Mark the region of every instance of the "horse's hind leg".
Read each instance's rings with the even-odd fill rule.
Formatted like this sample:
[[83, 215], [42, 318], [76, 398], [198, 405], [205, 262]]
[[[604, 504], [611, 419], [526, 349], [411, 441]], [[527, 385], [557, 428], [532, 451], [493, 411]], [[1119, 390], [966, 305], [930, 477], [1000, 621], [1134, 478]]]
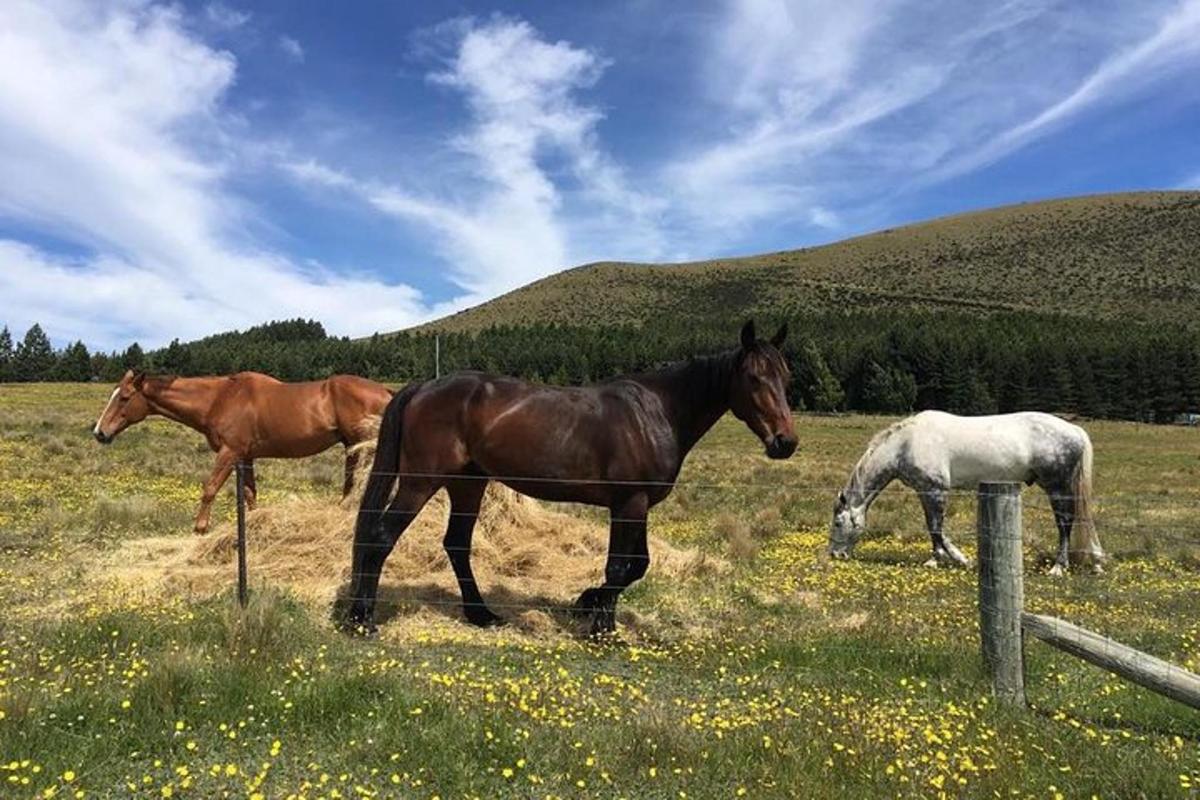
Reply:
[[380, 577], [384, 563], [400, 537], [437, 489], [427, 481], [416, 483], [402, 481], [396, 495], [385, 509], [377, 526], [357, 526], [353, 547], [349, 621], [352, 627], [361, 628], [370, 633], [375, 628], [373, 618]]
[[621, 592], [645, 574], [649, 565], [646, 519], [648, 512], [648, 500], [645, 494], [640, 493], [612, 507], [609, 550], [604, 585], [584, 590], [576, 602], [576, 610], [593, 613], [592, 635], [613, 632], [615, 628], [615, 606]]
[[1049, 497], [1059, 534], [1059, 540], [1054, 564], [1050, 571], [1050, 575], [1059, 576], [1064, 575], [1069, 566], [1069, 541], [1074, 519], [1074, 498], [1069, 490], [1060, 490], [1047, 488], [1047, 493]]
[[245, 462], [244, 481], [245, 499], [247, 510], [254, 510], [257, 505], [257, 497], [256, 474], [252, 460]]
[[349, 496], [353, 488], [355, 474], [359, 458], [359, 452], [353, 450], [351, 446], [347, 446], [344, 471], [344, 480], [342, 497], [344, 499]]
[[443, 543], [460, 589], [465, 617], [471, 624], [483, 627], [503, 624], [503, 620], [487, 607], [480, 593], [470, 562], [470, 553], [473, 531], [487, 483], [486, 477], [478, 476], [452, 481], [447, 487], [451, 505], [448, 524]]
[[965, 567], [970, 566], [970, 562], [942, 533], [948, 498], [946, 490], [935, 488], [920, 490], [919, 494], [932, 544], [933, 556], [925, 565], [936, 566], [943, 563]]

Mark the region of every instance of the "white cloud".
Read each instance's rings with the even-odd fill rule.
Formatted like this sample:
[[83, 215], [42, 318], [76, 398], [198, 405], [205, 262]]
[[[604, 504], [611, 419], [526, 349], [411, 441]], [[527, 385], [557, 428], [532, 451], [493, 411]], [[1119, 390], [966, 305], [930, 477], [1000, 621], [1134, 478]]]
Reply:
[[[453, 193], [422, 193], [411, 188], [351, 177], [339, 170], [311, 160], [285, 161], [284, 166], [294, 177], [321, 187], [348, 190], [378, 210], [427, 230], [452, 271], [451, 276], [466, 292], [460, 303], [482, 300], [573, 264], [604, 257], [654, 257], [663, 247], [654, 218], [662, 206], [653, 198], [631, 188], [622, 171], [600, 146], [594, 129], [603, 116], [597, 108], [579, 102], [576, 94], [596, 83], [606, 66], [604, 58], [564, 42], [547, 42], [526, 22], [498, 16], [485, 21], [457, 20], [434, 31], [426, 40], [451, 51], [428, 77], [431, 84], [461, 93], [470, 111], [470, 123], [449, 141], [467, 173], [457, 177]], [[552, 175], [545, 163], [560, 160], [563, 166]]]
[[238, 10], [219, 2], [210, 2], [204, 6], [204, 15], [208, 22], [218, 28], [231, 30], [243, 27], [252, 18], [250, 13]]
[[247, 209], [225, 189], [227, 162], [221, 103], [235, 76], [235, 58], [191, 37], [176, 10], [131, 1], [102, 6], [86, 2], [7, 2], [0, 37], [0, 214], [95, 252], [95, 257], [66, 258], [10, 240], [0, 250], [0, 282], [5, 305], [0, 314], [15, 327], [31, 320], [58, 320], [49, 331], [60, 340], [90, 334], [90, 343], [115, 347], [134, 335], [151, 344], [287, 316], [317, 317], [336, 333], [363, 334], [416, 322], [429, 314], [416, 290], [363, 276], [340, 276], [310, 264], [299, 265], [242, 241]]
[[292, 61], [299, 64], [305, 60], [305, 53], [304, 49], [298, 40], [292, 37], [285, 35], [281, 35], [278, 40], [278, 45], [285, 55]]
[[1083, 9], [1017, 0], [985, 6], [948, 2], [848, 0], [834, 4], [805, 0], [746, 0], [728, 3], [707, 30], [707, 53], [702, 47], [704, 118], [714, 121], [688, 140], [681, 155], [664, 169], [664, 183], [677, 188], [672, 203], [674, 224], [687, 231], [704, 225], [714, 247], [764, 223], [817, 223], [816, 208], [853, 215], [867, 204], [982, 167], [1056, 130], [1087, 110], [1116, 101], [1195, 64], [1200, 46], [1200, 2], [1094, 3]]
[[[1200, 60], [1200, 0], [1097, 1], [1085, 10], [1026, 0], [979, 6], [948, 0], [843, 0], [836, 5], [810, 0], [733, 0], [712, 16], [678, 61], [698, 76], [690, 94], [662, 99], [683, 109], [671, 141], [650, 161], [628, 169], [600, 138], [609, 108], [592, 99], [611, 62], [594, 49], [548, 38], [525, 21], [504, 16], [455, 20], [423, 34], [421, 55], [432, 60], [424, 90], [465, 107], [466, 115], [449, 128], [429, 118], [426, 132], [380, 154], [360, 140], [373, 127], [351, 109], [301, 109], [321, 117], [320, 133], [309, 138], [260, 129], [227, 107], [237, 71], [236, 56], [203, 41], [196, 27], [220, 41], [240, 39], [222, 32], [249, 25], [250, 14], [215, 2], [194, 16], [145, 0], [9, 0], [0, 29], [0, 217], [37, 237], [0, 238], [0, 319], [16, 329], [40, 319], [60, 341], [81, 336], [96, 345], [123, 345], [134, 336], [150, 344], [288, 316], [318, 317], [337, 333], [359, 334], [408, 325], [492, 296], [573, 264], [598, 259], [657, 260], [758, 248], [762, 229], [836, 233], [857, 227], [873, 204], [893, 216], [904, 192], [988, 165], [1100, 108], [1158, 85]], [[433, 307], [414, 288], [290, 259], [254, 241], [254, 232], [280, 221], [243, 200], [231, 186], [256, 178], [239, 171], [266, 155], [294, 180], [400, 224], [442, 261], [460, 296]], [[271, 41], [293, 62], [305, 59], [304, 47], [292, 37], [274, 34]]]
[[1142, 86], [1180, 73], [1187, 64], [1194, 65], [1200, 53], [1200, 1], [1184, 0], [1164, 15], [1152, 32], [1106, 58], [1065, 95], [1020, 124], [1006, 129], [977, 148], [945, 163], [927, 178], [941, 179], [992, 163], [1066, 123], [1069, 119], [1097, 105], [1118, 101]]

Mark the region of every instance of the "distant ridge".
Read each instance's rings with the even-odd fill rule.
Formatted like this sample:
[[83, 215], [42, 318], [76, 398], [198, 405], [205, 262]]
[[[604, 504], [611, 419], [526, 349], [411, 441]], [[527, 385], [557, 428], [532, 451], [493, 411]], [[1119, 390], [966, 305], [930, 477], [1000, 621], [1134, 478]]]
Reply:
[[490, 327], [556, 323], [595, 327], [617, 324], [641, 324], [666, 313], [677, 320], [756, 316], [792, 316], [846, 310], [950, 309], [970, 313], [1022, 311], [1139, 322], [1200, 323], [1200, 191], [1162, 191], [1097, 195], [1026, 203], [959, 214], [877, 232], [818, 247], [746, 257], [663, 265], [603, 262], [576, 267], [535, 282], [480, 305], [422, 326], [421, 331], [472, 332]]

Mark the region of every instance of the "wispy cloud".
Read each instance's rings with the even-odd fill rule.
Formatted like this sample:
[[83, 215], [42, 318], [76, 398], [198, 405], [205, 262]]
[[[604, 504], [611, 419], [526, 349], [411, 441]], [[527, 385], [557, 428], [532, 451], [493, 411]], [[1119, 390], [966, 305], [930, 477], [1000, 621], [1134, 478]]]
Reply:
[[26, 227], [48, 232], [93, 253], [85, 257], [69, 256], [16, 241], [0, 241], [0, 288], [6, 321], [17, 328], [36, 320], [60, 320], [55, 334], [113, 346], [135, 337], [150, 343], [260, 322], [264, 316], [315, 316], [339, 333], [362, 334], [421, 319], [427, 312], [415, 290], [362, 275], [338, 275], [312, 263], [299, 264], [243, 241], [246, 206], [224, 188], [230, 161], [220, 104], [235, 75], [235, 59], [193, 38], [175, 9], [126, 3], [103, 8], [88, 2], [7, 2], [0, 49], [0, 213]]
[[[599, 144], [595, 128], [603, 116], [597, 108], [580, 101], [577, 95], [598, 81], [608, 62], [592, 51], [562, 42], [548, 42], [525, 21], [499, 16], [483, 21], [461, 18], [422, 36], [424, 47], [443, 54], [427, 77], [431, 85], [459, 93], [471, 113], [468, 124], [448, 139], [466, 173], [456, 177], [454, 192], [430, 193], [368, 179], [353, 178], [334, 167], [310, 160], [288, 161], [283, 165], [293, 176], [319, 186], [351, 191], [377, 210], [426, 227], [466, 295], [459, 303], [487, 298], [583, 260], [623, 255], [653, 257], [663, 248], [653, 216], [661, 209], [657, 200], [630, 187], [621, 169]], [[558, 162], [557, 174], [551, 175], [546, 162]]]
[[729, 3], [711, 30], [710, 54], [703, 77], [714, 126], [695, 138], [664, 173], [680, 192], [674, 207], [695, 220], [718, 220], [722, 236], [749, 230], [755, 223], [814, 220], [813, 209], [846, 210], [984, 167], [1053, 132], [1087, 110], [1115, 102], [1197, 64], [1200, 47], [1200, 2], [1125, 4], [1096, 3], [1085, 10], [1016, 0], [988, 6], [848, 0], [833, 5], [795, 0], [750, 0]]
[[204, 16], [209, 23], [219, 28], [230, 30], [240, 28], [250, 21], [251, 17], [250, 13], [233, 8], [221, 2], [210, 2], [204, 6]]
[[284, 54], [292, 61], [299, 64], [305, 60], [305, 53], [304, 49], [298, 40], [292, 37], [285, 35], [281, 35], [278, 39], [278, 45]]
[[1200, 54], [1200, 1], [1185, 0], [1164, 14], [1149, 34], [1105, 58], [1064, 95], [1018, 125], [1006, 129], [973, 149], [948, 160], [927, 176], [925, 180], [939, 180], [987, 165], [1064, 125], [1070, 119], [1098, 105], [1119, 101], [1140, 87], [1179, 74], [1189, 65], [1194, 66]]

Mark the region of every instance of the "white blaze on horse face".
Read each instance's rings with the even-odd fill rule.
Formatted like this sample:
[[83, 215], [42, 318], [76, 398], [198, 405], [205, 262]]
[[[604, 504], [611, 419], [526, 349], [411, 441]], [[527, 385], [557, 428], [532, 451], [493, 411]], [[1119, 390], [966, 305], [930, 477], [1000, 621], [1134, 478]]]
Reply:
[[108, 402], [104, 408], [93, 429], [93, 433], [96, 435], [101, 435], [101, 425], [118, 396], [120, 389], [118, 386], [113, 391]]

